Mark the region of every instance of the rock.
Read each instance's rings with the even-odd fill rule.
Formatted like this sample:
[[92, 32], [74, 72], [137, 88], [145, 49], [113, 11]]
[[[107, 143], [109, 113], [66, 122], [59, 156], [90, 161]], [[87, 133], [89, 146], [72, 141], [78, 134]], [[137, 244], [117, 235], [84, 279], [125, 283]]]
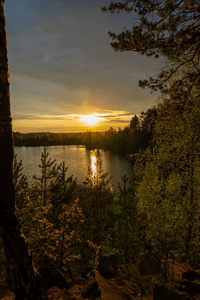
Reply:
[[99, 299], [100, 299], [101, 293], [101, 291], [100, 291], [98, 282], [95, 280], [89, 283], [89, 284], [83, 293], [83, 299], [84, 299], [88, 298], [92, 300]]
[[200, 282], [194, 281], [183, 280], [181, 283], [185, 288], [185, 291], [192, 295], [200, 294]]
[[182, 276], [182, 280], [187, 280], [192, 281], [199, 280], [200, 282], [200, 270], [197, 270], [193, 271], [188, 271], [183, 273]]
[[76, 277], [72, 279], [71, 286], [75, 285], [76, 284], [80, 285], [84, 285], [88, 282], [87, 281], [85, 278], [81, 277]]
[[155, 275], [163, 273], [163, 269], [161, 259], [155, 255], [149, 254], [147, 254], [142, 258], [138, 264], [138, 269], [141, 275]]
[[166, 284], [159, 284], [159, 283], [155, 285], [153, 292], [153, 300], [192, 300], [192, 298], [188, 295], [185, 293], [180, 291], [174, 287]]
[[72, 286], [68, 291], [71, 296], [72, 299], [75, 300], [83, 300], [83, 299], [82, 295], [85, 289], [86, 285], [80, 285], [76, 284]]
[[63, 289], [58, 295], [57, 293], [57, 298], [54, 299], [56, 300], [72, 300], [72, 299], [68, 291], [66, 290], [68, 289]]
[[119, 257], [115, 255], [110, 255], [112, 256], [101, 256], [99, 262], [98, 268], [97, 269], [100, 274], [105, 278], [109, 279], [117, 275], [119, 264]]
[[130, 295], [124, 291], [110, 280], [106, 279], [102, 276], [100, 275], [98, 271], [95, 271], [95, 275], [94, 276], [89, 283], [87, 287], [83, 293], [83, 299], [90, 298], [88, 299], [95, 300], [134, 300], [135, 298], [134, 296]]
[[51, 288], [47, 290], [46, 295], [47, 295], [47, 299], [50, 300], [54, 299], [54, 297], [56, 294], [61, 292], [61, 291], [58, 287], [54, 286], [52, 287]]
[[72, 300], [72, 299], [67, 290], [66, 289], [60, 290], [58, 287], [54, 286], [52, 287], [47, 291], [46, 296], [47, 294], [47, 299], [50, 300]]

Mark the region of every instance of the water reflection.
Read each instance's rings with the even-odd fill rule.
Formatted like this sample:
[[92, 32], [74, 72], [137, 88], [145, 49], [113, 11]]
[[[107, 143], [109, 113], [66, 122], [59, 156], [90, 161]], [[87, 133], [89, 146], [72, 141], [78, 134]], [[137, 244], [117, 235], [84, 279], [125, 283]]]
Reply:
[[[87, 150], [83, 147], [79, 147], [71, 145], [69, 146], [55, 146], [47, 147], [47, 152], [49, 153], [49, 157], [53, 160], [56, 159], [57, 165], [65, 161], [65, 163], [68, 168], [67, 174], [69, 177], [72, 173], [79, 183], [82, 184], [88, 174], [88, 166], [90, 167], [92, 172], [96, 175], [97, 169], [97, 159], [95, 155], [95, 151], [91, 151]], [[100, 151], [102, 163], [102, 168], [104, 172], [109, 172], [109, 176], [113, 176], [112, 177], [111, 183], [114, 183], [114, 189], [117, 185], [117, 181], [121, 179], [121, 175], [125, 173], [130, 177], [133, 171], [132, 166], [128, 160], [119, 156], [108, 151]], [[37, 165], [40, 164], [40, 159], [41, 153], [44, 149], [44, 147], [15, 147], [15, 153], [17, 156], [18, 161], [22, 159], [24, 170], [23, 168], [23, 172], [28, 178], [29, 186], [33, 179], [33, 175], [40, 176], [40, 170]]]
[[90, 155], [91, 167], [90, 165], [91, 171], [93, 176], [96, 175], [97, 171], [97, 158], [94, 151], [91, 151]]

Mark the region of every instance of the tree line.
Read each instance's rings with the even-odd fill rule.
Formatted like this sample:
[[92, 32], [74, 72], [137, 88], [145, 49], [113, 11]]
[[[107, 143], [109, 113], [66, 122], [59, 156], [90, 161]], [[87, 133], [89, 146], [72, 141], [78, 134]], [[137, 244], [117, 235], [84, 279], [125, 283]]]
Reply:
[[95, 149], [97, 148], [111, 151], [116, 152], [120, 154], [127, 155], [127, 153], [138, 153], [140, 149], [146, 149], [148, 146], [152, 138], [153, 129], [157, 118], [157, 110], [155, 106], [142, 113], [138, 117], [136, 114], [131, 120], [128, 125], [122, 129], [116, 130], [112, 127], [107, 131], [103, 134], [96, 134], [91, 132], [87, 132], [85, 139], [85, 145], [87, 149]]
[[118, 131], [111, 127], [108, 131], [104, 132], [93, 132], [91, 131], [79, 133], [51, 133], [47, 132], [41, 133], [29, 133], [23, 134], [18, 132], [14, 132], [14, 146], [41, 146], [64, 145], [85, 145], [86, 149], [98, 149], [96, 148], [112, 151], [124, 155], [128, 153], [137, 153], [141, 149], [146, 149], [152, 137], [152, 134], [155, 122], [157, 118], [157, 111], [156, 107], [152, 107], [145, 112], [141, 112], [139, 116], [135, 115], [131, 120], [127, 126], [126, 125], [123, 129], [119, 128]]

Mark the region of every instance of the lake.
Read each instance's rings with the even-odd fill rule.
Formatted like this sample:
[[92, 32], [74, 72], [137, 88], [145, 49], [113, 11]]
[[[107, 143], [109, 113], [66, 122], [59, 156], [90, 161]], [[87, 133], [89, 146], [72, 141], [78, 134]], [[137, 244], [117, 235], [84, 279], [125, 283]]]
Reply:
[[[69, 145], [71, 146], [50, 146], [45, 148], [49, 154], [49, 156], [52, 160], [56, 159], [56, 163], [59, 164], [64, 161], [67, 168], [68, 166], [67, 176], [74, 175], [74, 178], [77, 178], [77, 183], [81, 184], [84, 182], [88, 172], [88, 165], [95, 173], [95, 165], [96, 159], [94, 150], [90, 151], [83, 146]], [[117, 181], [121, 181], [121, 177], [125, 172], [128, 177], [131, 177], [133, 173], [133, 167], [129, 160], [116, 154], [109, 151], [105, 151], [101, 150], [100, 152], [102, 161], [102, 166], [105, 172], [109, 172], [109, 175], [113, 177], [111, 181], [116, 189]], [[33, 175], [40, 176], [40, 169], [37, 165], [41, 163], [40, 162], [41, 153], [44, 151], [44, 147], [15, 147], [15, 154], [17, 154], [17, 159], [18, 161], [22, 160], [23, 166], [23, 174], [27, 176], [30, 185], [33, 180]]]

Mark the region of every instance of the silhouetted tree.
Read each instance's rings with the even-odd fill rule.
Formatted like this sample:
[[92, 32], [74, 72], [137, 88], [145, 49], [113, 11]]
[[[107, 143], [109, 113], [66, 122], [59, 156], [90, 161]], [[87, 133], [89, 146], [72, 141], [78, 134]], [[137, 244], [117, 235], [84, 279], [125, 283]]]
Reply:
[[[113, 41], [111, 44], [115, 51], [135, 51], [143, 55], [156, 57], [163, 56], [166, 58], [166, 64], [164, 69], [162, 69], [158, 77], [149, 80], [140, 81], [141, 87], [148, 86], [154, 89], [162, 88], [168, 84], [170, 78], [174, 78], [174, 85], [169, 87], [175, 91], [179, 90], [189, 92], [193, 86], [198, 86], [200, 81], [200, 75], [199, 62], [200, 50], [199, 39], [200, 35], [199, 12], [199, 0], [186, 0], [182, 1], [176, 0], [163, 0], [159, 1], [155, 0], [144, 1], [138, 0], [124, 0], [117, 2], [112, 2], [108, 7], [104, 7], [102, 11], [119, 12], [123, 11], [134, 14], [135, 22], [131, 29], [125, 29], [122, 33], [118, 34], [108, 32]], [[186, 69], [191, 63], [194, 67], [193, 70]], [[179, 76], [180, 72], [184, 72], [184, 76]]]
[[138, 129], [139, 121], [138, 117], [136, 115], [131, 119], [130, 124], [130, 129], [132, 129], [136, 131]]
[[2, 240], [6, 254], [11, 264], [14, 275], [14, 279], [13, 286], [15, 294], [17, 300], [33, 299], [37, 299], [38, 291], [38, 276], [34, 267], [31, 256], [29, 252], [27, 244], [21, 230], [21, 227], [15, 215], [15, 200], [13, 180], [13, 162], [14, 154], [13, 149], [12, 126], [12, 122], [10, 108], [9, 79], [7, 48], [7, 44], [5, 24], [4, 1], [0, 0], [0, 78], [0, 227]]
[[94, 164], [94, 170], [91, 169], [91, 167], [88, 167], [88, 175], [86, 178], [86, 180], [90, 188], [90, 192], [89, 196], [92, 203], [95, 221], [95, 231], [96, 235], [95, 242], [97, 246], [100, 246], [102, 240], [105, 233], [104, 229], [106, 224], [105, 224], [104, 220], [106, 216], [109, 202], [111, 198], [110, 199], [110, 195], [108, 187], [111, 177], [109, 177], [108, 173], [103, 170], [101, 157], [99, 149], [98, 148], [95, 152], [95, 156], [93, 156], [95, 160], [93, 164]]

